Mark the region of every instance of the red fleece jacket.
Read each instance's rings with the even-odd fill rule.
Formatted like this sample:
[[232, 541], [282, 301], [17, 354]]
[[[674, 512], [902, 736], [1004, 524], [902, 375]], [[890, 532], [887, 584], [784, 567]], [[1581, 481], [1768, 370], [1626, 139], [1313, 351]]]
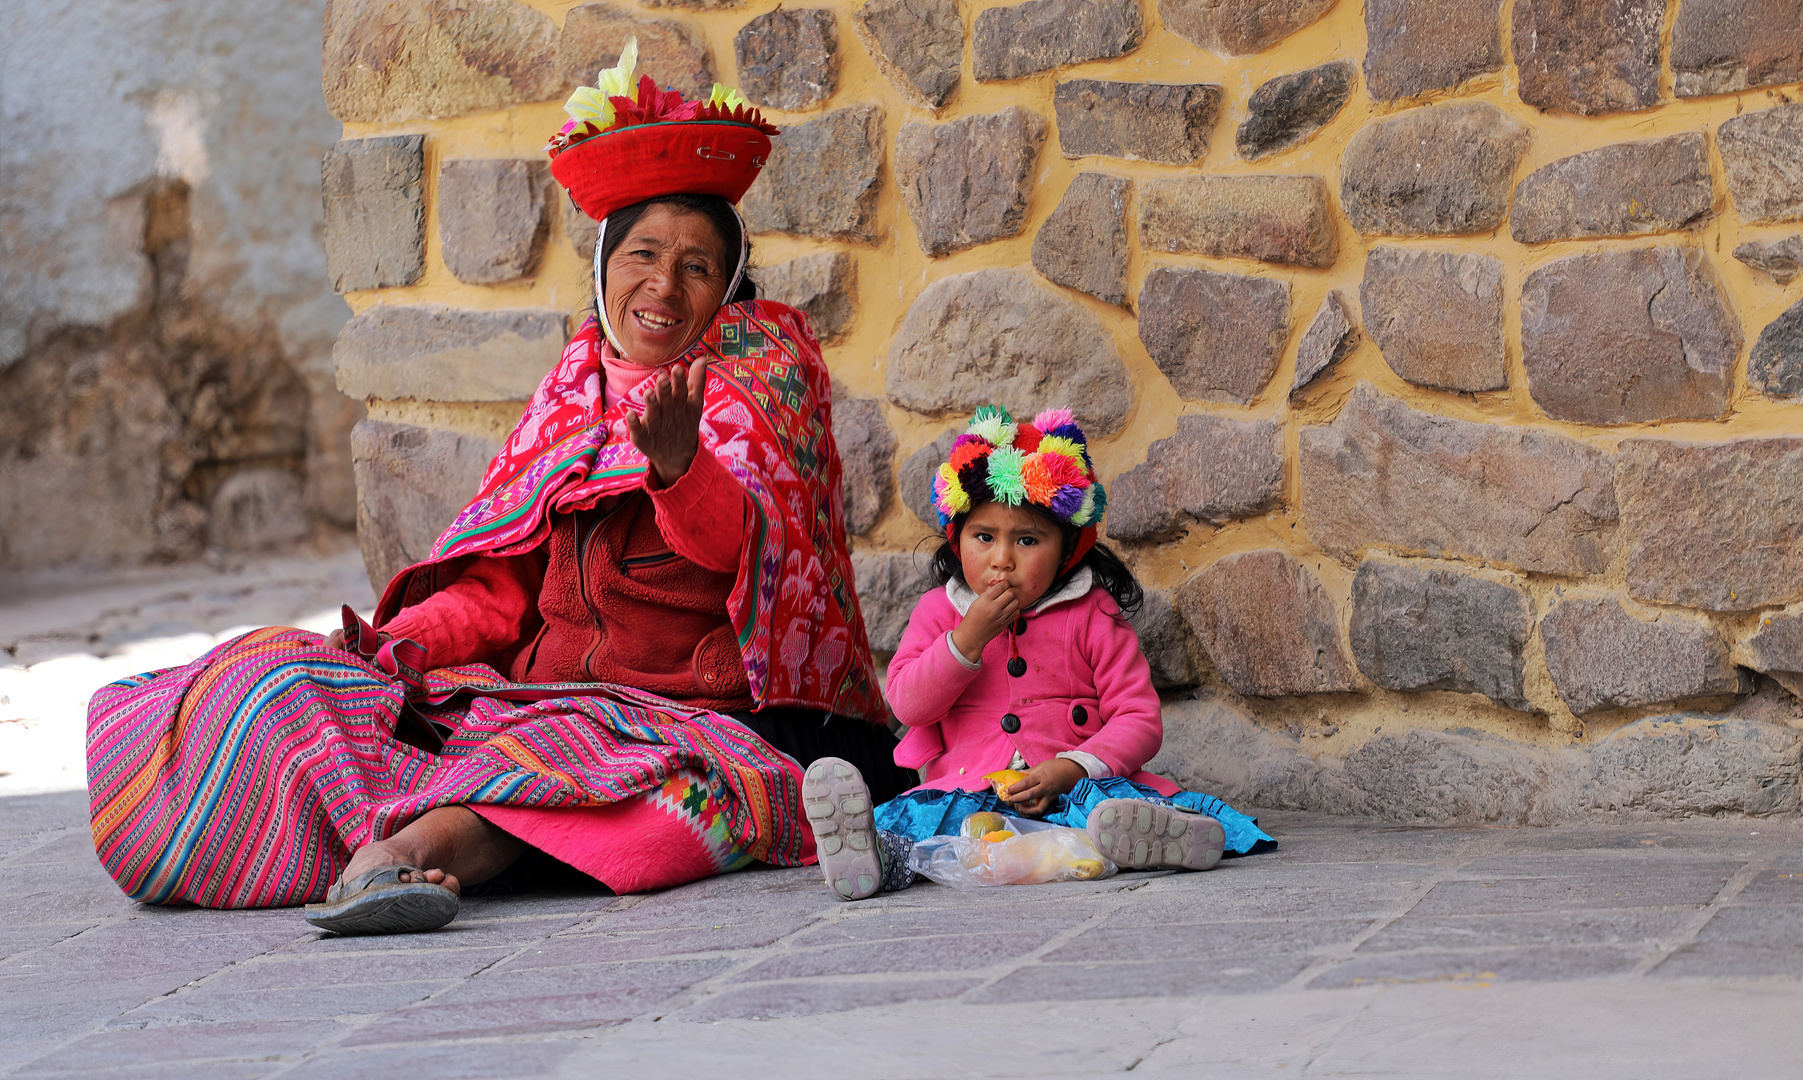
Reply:
[[[519, 643], [546, 583], [548, 544], [526, 554], [509, 557], [476, 557], [455, 582], [418, 605], [403, 610], [379, 629], [394, 636], [412, 639], [426, 649], [429, 668], [489, 661]], [[736, 573], [745, 539], [745, 522], [752, 505], [748, 496], [717, 458], [703, 448], [684, 475], [667, 488], [657, 489], [654, 472], [647, 475], [644, 488], [655, 507], [657, 527], [674, 552], [699, 568], [718, 573]]]

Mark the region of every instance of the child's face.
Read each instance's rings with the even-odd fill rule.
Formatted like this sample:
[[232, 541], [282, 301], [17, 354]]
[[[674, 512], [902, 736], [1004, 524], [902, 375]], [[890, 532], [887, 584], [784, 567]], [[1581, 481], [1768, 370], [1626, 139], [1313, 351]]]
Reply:
[[959, 557], [966, 584], [980, 595], [997, 580], [1004, 580], [1025, 609], [1044, 595], [1057, 576], [1062, 552], [1059, 532], [1051, 522], [1029, 510], [991, 501], [969, 513], [959, 537]]

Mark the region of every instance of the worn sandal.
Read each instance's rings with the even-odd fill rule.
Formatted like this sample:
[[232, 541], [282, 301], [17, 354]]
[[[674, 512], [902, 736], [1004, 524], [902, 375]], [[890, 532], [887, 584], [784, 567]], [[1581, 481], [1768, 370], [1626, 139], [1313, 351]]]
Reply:
[[1135, 799], [1109, 799], [1100, 803], [1088, 817], [1085, 830], [1100, 852], [1123, 869], [1159, 868], [1208, 870], [1221, 859], [1225, 844], [1224, 830], [1215, 818], [1172, 806]]
[[[421, 932], [438, 929], [452, 921], [459, 911], [459, 896], [447, 887], [422, 880], [423, 870], [408, 865], [391, 865], [371, 870], [349, 881], [341, 880], [331, 885], [324, 903], [306, 905], [305, 921], [335, 933], [347, 935]], [[412, 875], [416, 880], [401, 882], [402, 873]]]
[[818, 860], [828, 887], [846, 900], [860, 900], [878, 892], [883, 880], [868, 788], [857, 768], [840, 758], [828, 757], [814, 761], [805, 772], [802, 790], [804, 809], [815, 837]]

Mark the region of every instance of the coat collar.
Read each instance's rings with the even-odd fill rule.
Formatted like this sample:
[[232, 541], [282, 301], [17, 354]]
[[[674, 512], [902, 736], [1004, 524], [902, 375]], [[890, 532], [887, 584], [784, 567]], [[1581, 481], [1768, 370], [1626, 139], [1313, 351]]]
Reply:
[[[1041, 614], [1055, 606], [1082, 598], [1094, 587], [1094, 576], [1089, 566], [1081, 566], [1069, 579], [1063, 587], [1040, 598], [1025, 614], [1030, 615]], [[948, 580], [944, 586], [947, 597], [961, 617], [966, 614], [978, 595], [964, 582], [954, 577]]]

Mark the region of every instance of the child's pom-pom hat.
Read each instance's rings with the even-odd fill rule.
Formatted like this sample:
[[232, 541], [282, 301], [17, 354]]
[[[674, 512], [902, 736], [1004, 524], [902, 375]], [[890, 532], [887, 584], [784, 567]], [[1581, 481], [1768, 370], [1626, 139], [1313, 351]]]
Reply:
[[939, 525], [949, 542], [956, 543], [955, 519], [973, 508], [972, 490], [985, 500], [1016, 506], [1029, 503], [1058, 521], [1077, 528], [1080, 535], [1060, 573], [1073, 569], [1094, 545], [1107, 498], [1094, 470], [1085, 435], [1068, 408], [1043, 410], [1031, 423], [1017, 423], [1003, 407], [987, 405], [980, 407], [956, 442], [950, 456], [933, 475], [932, 495]]

